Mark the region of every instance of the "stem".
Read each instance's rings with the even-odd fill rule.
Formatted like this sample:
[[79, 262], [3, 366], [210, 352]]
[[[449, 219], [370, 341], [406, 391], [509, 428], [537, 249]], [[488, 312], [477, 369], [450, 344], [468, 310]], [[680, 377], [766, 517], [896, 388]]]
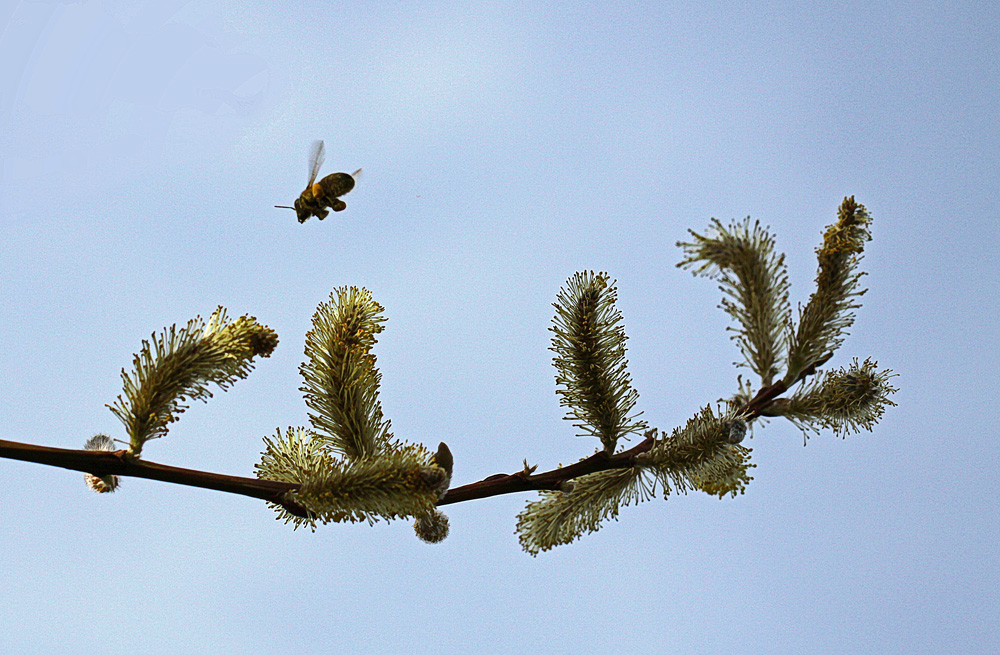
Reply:
[[784, 381], [779, 381], [760, 389], [756, 395], [744, 406], [742, 413], [748, 414], [751, 421], [755, 418], [764, 414], [769, 407], [774, 404], [775, 400], [792, 386], [810, 375], [815, 374], [818, 368], [824, 364], [832, 357], [834, 353], [830, 352], [817, 361], [804, 368], [791, 384], [786, 385]]
[[59, 467], [100, 476], [113, 475], [137, 477], [243, 495], [263, 500], [283, 506], [292, 514], [301, 515], [305, 510], [284, 495], [298, 488], [295, 484], [220, 474], [175, 467], [142, 460], [131, 456], [125, 450], [113, 451], [100, 451], [65, 449], [0, 440], [0, 457]]
[[[0, 440], [0, 457], [54, 466], [96, 475], [113, 475], [137, 477], [237, 494], [260, 499], [279, 505], [295, 515], [305, 515], [305, 510], [285, 495], [299, 488], [297, 484], [276, 481], [227, 475], [170, 466], [130, 457], [125, 450], [113, 451], [95, 451], [58, 448]], [[650, 450], [654, 439], [648, 437], [632, 449], [610, 456], [601, 451], [572, 465], [533, 475], [527, 475], [523, 472], [509, 475], [503, 474], [491, 476], [481, 481], [449, 490], [439, 505], [449, 504], [517, 492], [559, 488], [561, 482], [599, 471], [632, 466], [634, 456]]]
[[[125, 450], [111, 451], [73, 450], [0, 440], [0, 457], [59, 467], [100, 476], [107, 475], [131, 476], [249, 496], [282, 506], [293, 515], [306, 516], [307, 512], [290, 497], [288, 493], [299, 489], [297, 484], [213, 473], [164, 465], [130, 456]], [[437, 505], [445, 505], [512, 493], [537, 490], [556, 490], [566, 481], [600, 471], [633, 466], [635, 457], [650, 450], [655, 442], [650, 435], [631, 449], [612, 455], [600, 451], [574, 464], [532, 475], [525, 471], [512, 474], [499, 474], [449, 490]], [[750, 420], [761, 415], [788, 387], [780, 381], [762, 388], [744, 408], [744, 413], [750, 415]], [[821, 361], [804, 370], [795, 382], [813, 373]]]
[[648, 437], [634, 447], [614, 455], [609, 455], [603, 450], [570, 466], [558, 468], [531, 476], [524, 471], [513, 474], [499, 474], [490, 476], [481, 481], [450, 489], [438, 503], [438, 506], [511, 493], [536, 490], [557, 490], [564, 481], [600, 471], [618, 468], [628, 468], [634, 464], [634, 457], [651, 449], [654, 442], [653, 437]]
[[787, 387], [782, 380], [762, 388], [758, 392], [743, 408], [741, 414], [749, 415], [748, 421], [752, 421], [756, 417], [761, 415], [774, 401], [777, 397], [786, 391]]

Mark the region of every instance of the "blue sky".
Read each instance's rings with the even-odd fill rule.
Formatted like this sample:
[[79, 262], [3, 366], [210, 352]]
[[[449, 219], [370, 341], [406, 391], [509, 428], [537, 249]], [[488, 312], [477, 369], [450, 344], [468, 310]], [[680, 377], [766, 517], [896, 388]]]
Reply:
[[[500, 652], [995, 653], [1000, 647], [996, 420], [1000, 211], [1000, 9], [989, 3], [431, 3], [103, 2], [14, 2], [0, 4], [0, 298], [1, 438], [74, 448], [98, 431], [123, 436], [107, 405], [121, 392], [120, 371], [149, 334], [225, 305], [233, 316], [249, 313], [279, 332], [280, 346], [248, 379], [189, 411], [143, 455], [154, 462], [250, 476], [266, 435], [307, 422], [297, 371], [312, 313], [337, 285], [369, 287], [390, 319], [376, 351], [383, 376], [382, 404], [397, 437], [434, 446], [444, 439], [456, 456], [455, 484], [521, 468], [523, 458], [545, 469], [587, 456], [598, 444], [577, 436], [557, 403], [547, 328], [558, 288], [578, 269], [606, 270], [618, 280], [632, 375], [647, 422], [667, 431], [735, 388], [737, 354], [715, 284], [674, 268], [687, 229], [750, 215], [771, 227], [788, 261], [793, 303], [807, 300], [815, 271], [814, 249], [843, 196], [855, 195], [876, 219], [863, 266], [870, 291], [834, 366], [870, 356], [898, 373], [896, 402], [873, 433], [809, 439], [782, 421], [757, 427], [752, 441], [755, 479], [742, 497], [677, 496], [629, 508], [599, 532], [533, 559], [519, 550], [513, 524], [528, 494], [448, 506], [452, 536], [436, 547], [419, 542], [407, 522], [292, 532], [260, 502], [132, 478], [112, 497], [92, 495], [75, 472], [0, 459], [3, 538], [0, 650], [43, 653], [101, 649], [123, 652]], [[308, 147], [314, 138], [327, 141], [326, 172], [365, 170], [344, 212], [300, 225], [287, 209], [305, 184]]]

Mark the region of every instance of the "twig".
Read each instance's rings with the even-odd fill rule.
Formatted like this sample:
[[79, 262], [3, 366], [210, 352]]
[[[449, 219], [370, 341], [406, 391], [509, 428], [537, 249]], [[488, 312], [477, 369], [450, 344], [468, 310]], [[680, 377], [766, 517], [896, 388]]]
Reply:
[[99, 451], [66, 449], [0, 440], [0, 457], [59, 467], [100, 476], [113, 475], [137, 477], [249, 496], [284, 506], [291, 514], [302, 515], [306, 510], [284, 496], [288, 492], [297, 489], [296, 484], [219, 474], [170, 466], [131, 457], [125, 450], [113, 451]]
[[501, 474], [490, 476], [481, 481], [450, 489], [438, 503], [438, 506], [511, 493], [536, 490], [557, 490], [563, 482], [595, 472], [617, 468], [626, 468], [633, 465], [635, 456], [648, 451], [652, 448], [654, 441], [653, 437], [648, 437], [632, 448], [610, 456], [602, 450], [589, 457], [574, 464], [530, 476], [523, 471], [515, 474]]
[[[0, 457], [59, 467], [100, 476], [107, 475], [131, 476], [249, 496], [282, 506], [293, 515], [304, 516], [308, 513], [289, 496], [299, 488], [297, 484], [263, 479], [226, 475], [165, 465], [129, 456], [126, 450], [104, 451], [66, 449], [0, 440]], [[559, 489], [564, 482], [596, 472], [633, 466], [636, 456], [649, 451], [656, 441], [651, 435], [632, 448], [610, 456], [602, 450], [572, 465], [534, 474], [524, 472], [492, 475], [480, 481], [450, 489], [437, 505], [444, 505], [518, 492]], [[745, 406], [743, 412], [752, 419], [763, 414], [788, 387], [780, 381], [761, 389]], [[816, 368], [825, 363], [825, 359], [805, 369], [795, 382], [815, 372]]]

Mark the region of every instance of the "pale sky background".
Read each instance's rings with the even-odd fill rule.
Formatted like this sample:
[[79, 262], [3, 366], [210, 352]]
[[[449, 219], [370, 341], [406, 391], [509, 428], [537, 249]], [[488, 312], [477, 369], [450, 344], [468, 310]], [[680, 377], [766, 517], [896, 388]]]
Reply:
[[[262, 503], [242, 497], [131, 478], [113, 495], [95, 496], [76, 472], [1, 459], [0, 650], [5, 653], [610, 653], [1000, 653], [1000, 573], [997, 424], [1000, 258], [1000, 5], [990, 2], [780, 3], [621, 3], [42, 2], [0, 1], [0, 299], [0, 438], [78, 449], [92, 433], [125, 434], [107, 407], [121, 391], [120, 372], [150, 333], [225, 305], [233, 316], [249, 313], [278, 331], [281, 345], [246, 380], [191, 409], [143, 454], [153, 462], [251, 476], [265, 436], [307, 422], [298, 369], [313, 310], [338, 285], [367, 286], [390, 318], [376, 351], [383, 376], [382, 403], [398, 437], [454, 450], [456, 485], [521, 468], [523, 458], [545, 469], [589, 455], [598, 444], [575, 435], [556, 399], [548, 329], [558, 288], [578, 269], [607, 270], [619, 283], [632, 374], [646, 421], [667, 431], [735, 388], [737, 354], [715, 284], [675, 268], [686, 230], [750, 215], [771, 227], [788, 259], [794, 303], [806, 301], [815, 277], [814, 250], [844, 195], [856, 195], [876, 220], [863, 265], [870, 290], [833, 367], [870, 356], [897, 373], [897, 404], [871, 434], [809, 439], [783, 420], [757, 427], [752, 441], [755, 479], [743, 497], [722, 500], [695, 493], [631, 506], [599, 532], [534, 558], [520, 551], [514, 519], [531, 495], [514, 495], [448, 506], [452, 536], [435, 547], [418, 541], [408, 521], [293, 531]], [[313, 139], [327, 140], [324, 172], [366, 170], [344, 213], [301, 225], [287, 209], [305, 184], [308, 147]]]

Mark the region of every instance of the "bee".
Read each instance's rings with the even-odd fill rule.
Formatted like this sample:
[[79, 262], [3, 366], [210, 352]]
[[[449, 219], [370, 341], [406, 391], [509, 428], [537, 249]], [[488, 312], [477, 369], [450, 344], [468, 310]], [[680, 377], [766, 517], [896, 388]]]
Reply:
[[296, 210], [299, 223], [303, 223], [313, 215], [322, 221], [329, 213], [327, 206], [336, 212], [343, 211], [348, 205], [338, 197], [345, 195], [353, 189], [361, 170], [360, 168], [352, 174], [342, 173], [333, 173], [316, 182], [316, 178], [325, 158], [325, 145], [321, 139], [312, 143], [309, 160], [310, 175], [306, 188], [292, 206], [274, 206], [278, 208], [287, 208]]

